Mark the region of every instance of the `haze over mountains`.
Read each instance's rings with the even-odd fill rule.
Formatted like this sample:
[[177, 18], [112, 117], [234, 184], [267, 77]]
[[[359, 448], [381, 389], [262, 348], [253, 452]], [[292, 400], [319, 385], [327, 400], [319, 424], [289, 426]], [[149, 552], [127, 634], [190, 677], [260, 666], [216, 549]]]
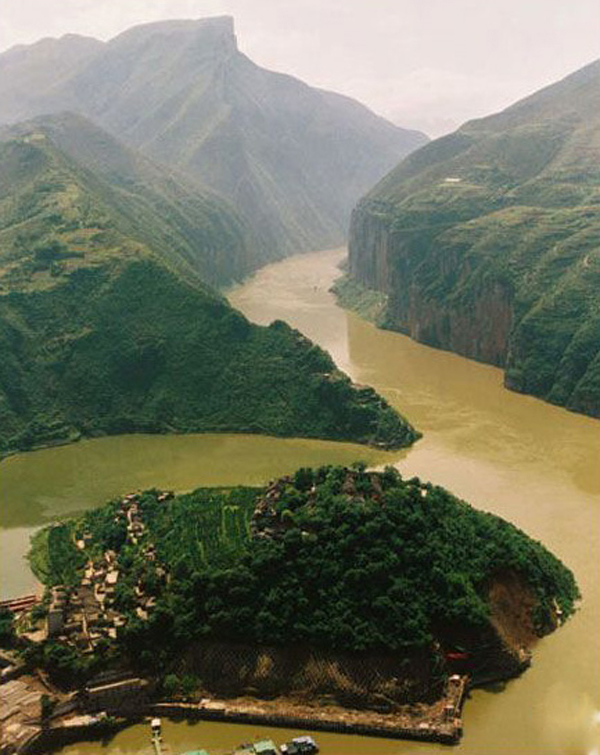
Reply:
[[238, 50], [231, 17], [164, 22], [131, 28], [108, 43], [72, 35], [13, 49], [0, 56], [0, 117], [6, 124], [50, 112], [69, 110], [82, 113], [128, 144], [183, 172], [232, 201], [254, 232], [256, 264], [302, 250], [331, 247], [344, 241], [352, 204], [404, 156], [428, 140], [423, 134], [398, 128], [347, 97], [309, 87], [295, 78], [261, 69]]
[[388, 297], [381, 319], [386, 326], [406, 332], [418, 340], [505, 367], [507, 386], [595, 416], [600, 416], [600, 148], [600, 61], [595, 62], [494, 116], [467, 123], [455, 133], [432, 142], [407, 158], [362, 200], [353, 216], [350, 247], [350, 269], [353, 280]]

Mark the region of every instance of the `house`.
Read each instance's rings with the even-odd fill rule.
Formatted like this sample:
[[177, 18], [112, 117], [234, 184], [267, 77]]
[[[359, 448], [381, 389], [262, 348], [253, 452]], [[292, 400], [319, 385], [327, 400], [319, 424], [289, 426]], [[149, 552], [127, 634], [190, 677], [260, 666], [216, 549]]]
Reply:
[[65, 624], [66, 600], [66, 593], [64, 587], [60, 586], [52, 587], [51, 598], [47, 616], [47, 632], [50, 637], [62, 634]]
[[117, 583], [119, 575], [119, 571], [116, 569], [111, 569], [106, 575], [105, 582], [107, 586], [113, 586]]

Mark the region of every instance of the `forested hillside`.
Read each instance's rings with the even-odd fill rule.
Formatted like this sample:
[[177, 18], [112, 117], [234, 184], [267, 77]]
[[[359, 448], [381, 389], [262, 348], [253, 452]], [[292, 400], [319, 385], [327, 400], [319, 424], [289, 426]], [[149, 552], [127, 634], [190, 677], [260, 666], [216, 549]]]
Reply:
[[[501, 627], [512, 622], [529, 641], [552, 630], [573, 612], [578, 590], [571, 572], [542, 546], [502, 519], [473, 509], [442, 488], [413, 479], [404, 480], [393, 467], [377, 474], [357, 465], [352, 469], [333, 467], [300, 470], [261, 489], [202, 489], [174, 498], [155, 490], [114, 501], [37, 538], [33, 562], [47, 565], [38, 569], [46, 584], [78, 584], [87, 558], [100, 563], [107, 551], [114, 552], [120, 576], [111, 609], [126, 617], [115, 647], [140, 666], [164, 672], [195, 640], [239, 642], [262, 646], [307, 647], [361, 655], [381, 653], [401, 670], [396, 689], [390, 688], [385, 695], [395, 699], [437, 684], [454, 666], [457, 646], [463, 663], [473, 674], [494, 668], [500, 656], [514, 654], [512, 672], [521, 665], [518, 649], [507, 643]], [[494, 590], [508, 584], [518, 596], [518, 611], [509, 592], [499, 604]], [[135, 609], [141, 592], [148, 615], [140, 621]], [[75, 547], [74, 541], [86, 537], [85, 554]], [[404, 685], [412, 673], [427, 679]]]
[[[243, 278], [255, 266], [253, 238], [249, 228], [227, 202], [164, 166], [156, 164], [136, 151], [126, 147], [85, 118], [71, 113], [47, 116], [0, 129], [0, 146], [2, 150], [2, 208], [6, 216], [1, 237], [0, 257], [7, 259], [13, 255], [22, 259], [38, 236], [50, 235], [67, 245], [80, 243], [79, 225], [101, 228], [103, 223], [153, 249], [185, 276], [215, 285], [224, 285]], [[22, 225], [17, 214], [24, 206], [28, 215]], [[84, 203], [86, 194], [94, 197], [93, 202]]]
[[[53, 121], [47, 130], [36, 122], [0, 139], [0, 436], [0, 454], [93, 435], [141, 431], [150, 432], [233, 431], [343, 439], [398, 447], [413, 442], [417, 434], [373, 390], [353, 387], [327, 354], [280, 321], [265, 329], [251, 324], [199, 278], [208, 270], [219, 271], [213, 259], [242, 254], [245, 246], [240, 223], [223, 203], [201, 196], [181, 198], [182, 213], [177, 216], [178, 184], [167, 175], [160, 180], [142, 160], [139, 167], [127, 152], [119, 153], [108, 138], [106, 155], [129, 158], [133, 163], [95, 166], [95, 151], [89, 151], [78, 161], [77, 122], [67, 119], [67, 132], [62, 121]], [[162, 218], [158, 209], [169, 203], [174, 211]], [[66, 132], [70, 139], [67, 152], [59, 147]], [[144, 176], [157, 178], [153, 184], [136, 183]], [[83, 123], [84, 138], [89, 148], [89, 126]]]

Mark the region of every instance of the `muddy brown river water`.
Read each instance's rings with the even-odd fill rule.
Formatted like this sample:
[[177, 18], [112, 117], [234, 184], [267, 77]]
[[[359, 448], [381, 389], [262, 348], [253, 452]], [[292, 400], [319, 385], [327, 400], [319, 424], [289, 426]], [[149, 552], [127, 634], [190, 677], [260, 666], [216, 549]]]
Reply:
[[[537, 645], [532, 668], [500, 692], [474, 691], [464, 710], [465, 736], [455, 751], [463, 755], [589, 755], [600, 747], [600, 581], [600, 422], [503, 389], [501, 370], [420, 345], [401, 335], [382, 331], [337, 307], [328, 290], [337, 273], [343, 250], [301, 255], [269, 266], [229, 294], [230, 301], [256, 323], [283, 318], [331, 352], [338, 365], [358, 381], [376, 387], [425, 434], [410, 450], [389, 455], [349, 444], [227, 435], [183, 436], [128, 436], [96, 440], [11, 457], [0, 463], [0, 484], [3, 502], [0, 522], [1, 586], [4, 597], [30, 590], [34, 582], [23, 558], [31, 531], [55, 517], [94, 505], [121, 492], [152, 485], [184, 490], [200, 484], [257, 483], [301, 465], [344, 462], [362, 459], [371, 464], [395, 463], [406, 476], [416, 475], [445, 486], [477, 507], [503, 516], [549, 547], [575, 572], [584, 598], [579, 612], [566, 626]], [[195, 724], [165, 723], [164, 736], [171, 754], [203, 748], [215, 754], [226, 752], [241, 742], [267, 735], [282, 743], [292, 732], [261, 727], [200, 722]], [[448, 750], [441, 746], [317, 733], [323, 755], [430, 754]], [[123, 731], [106, 745], [84, 743], [64, 749], [69, 755], [151, 753], [148, 727], [140, 726]]]

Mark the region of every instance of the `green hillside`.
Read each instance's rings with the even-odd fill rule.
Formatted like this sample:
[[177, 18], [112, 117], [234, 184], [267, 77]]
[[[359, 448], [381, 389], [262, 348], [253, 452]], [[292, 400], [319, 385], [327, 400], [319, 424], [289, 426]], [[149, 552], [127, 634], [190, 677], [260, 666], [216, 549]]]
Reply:
[[496, 115], [467, 123], [456, 132], [433, 142], [407, 158], [366, 196], [355, 211], [350, 243], [350, 271], [354, 281], [388, 295], [382, 322], [423, 342], [505, 367], [506, 386], [594, 416], [600, 416], [600, 165], [597, 158], [600, 145], [600, 63], [596, 62]]
[[39, 124], [0, 143], [0, 454], [77, 437], [137, 431], [156, 432], [233, 431], [352, 440], [397, 447], [414, 441], [416, 434], [373, 390], [354, 388], [326, 353], [280, 321], [267, 328], [254, 326], [198, 278], [215, 255], [244, 249], [239, 222], [220, 203], [196, 198], [195, 237], [188, 240], [170, 217], [158, 217], [171, 197], [155, 195], [141, 187], [110, 183], [107, 165], [94, 172], [69, 156]]
[[[118, 636], [120, 650], [147, 667], [163, 671], [191, 642], [212, 640], [317, 648], [358, 654], [391, 653], [398, 668], [411, 669], [409, 659], [416, 657], [436, 680], [452, 671], [454, 660], [446, 654], [459, 646], [471, 673], [497, 662], [498, 639], [493, 639], [512, 610], [511, 601], [498, 607], [492, 597], [496, 583], [516, 585], [522, 605], [516, 622], [530, 641], [550, 631], [572, 614], [579, 593], [571, 572], [541, 545], [501, 518], [475, 510], [443, 489], [414, 479], [404, 480], [391, 466], [382, 473], [367, 472], [358, 464], [354, 469], [335, 467], [301, 470], [262, 489], [203, 489], [173, 498], [150, 491], [110, 503], [36, 537], [32, 558], [46, 584], [79, 584], [87, 558], [101, 564], [106, 551], [114, 551], [120, 576], [111, 609], [126, 617]], [[132, 539], [126, 511], [134, 503], [141, 534]], [[137, 599], [150, 606], [141, 622], [136, 611]], [[88, 544], [83, 555], [73, 542], [85, 536]]]
[[[259, 243], [252, 249], [255, 267], [283, 255], [338, 245], [345, 241], [351, 208], [359, 197], [407, 153], [428, 141], [423, 134], [398, 128], [349, 98], [315, 89], [293, 78], [260, 68], [238, 50], [231, 17], [184, 21], [169, 21], [135, 27], [104, 44], [68, 37], [45, 46], [31, 46], [28, 56], [10, 50], [0, 58], [0, 123], [67, 109], [86, 115], [126, 143], [183, 172], [229, 199], [252, 228]], [[50, 82], [42, 61], [49, 56], [74, 58], [73, 47], [87, 49], [79, 65], [75, 59], [65, 80], [64, 65], [56, 65], [57, 77]], [[11, 80], [28, 82], [20, 91]]]
[[[228, 284], [248, 274], [255, 264], [252, 236], [247, 226], [228, 203], [165, 167], [157, 165], [137, 152], [126, 147], [83, 117], [68, 113], [45, 117], [0, 129], [0, 146], [3, 140], [2, 205], [9, 218], [2, 233], [3, 255], [16, 237], [17, 254], [21, 254], [22, 242], [37, 233], [52, 232], [67, 244], [77, 244], [79, 222], [92, 227], [92, 219], [87, 217], [78, 197], [78, 186], [83, 187], [80, 194], [94, 193], [94, 207], [125, 235], [151, 247], [183, 273], [216, 285]], [[12, 213], [23, 206], [27, 206], [31, 216], [23, 226]], [[30, 181], [30, 164], [34, 169], [35, 182]], [[93, 221], [102, 224], [102, 219], [98, 217]]]

